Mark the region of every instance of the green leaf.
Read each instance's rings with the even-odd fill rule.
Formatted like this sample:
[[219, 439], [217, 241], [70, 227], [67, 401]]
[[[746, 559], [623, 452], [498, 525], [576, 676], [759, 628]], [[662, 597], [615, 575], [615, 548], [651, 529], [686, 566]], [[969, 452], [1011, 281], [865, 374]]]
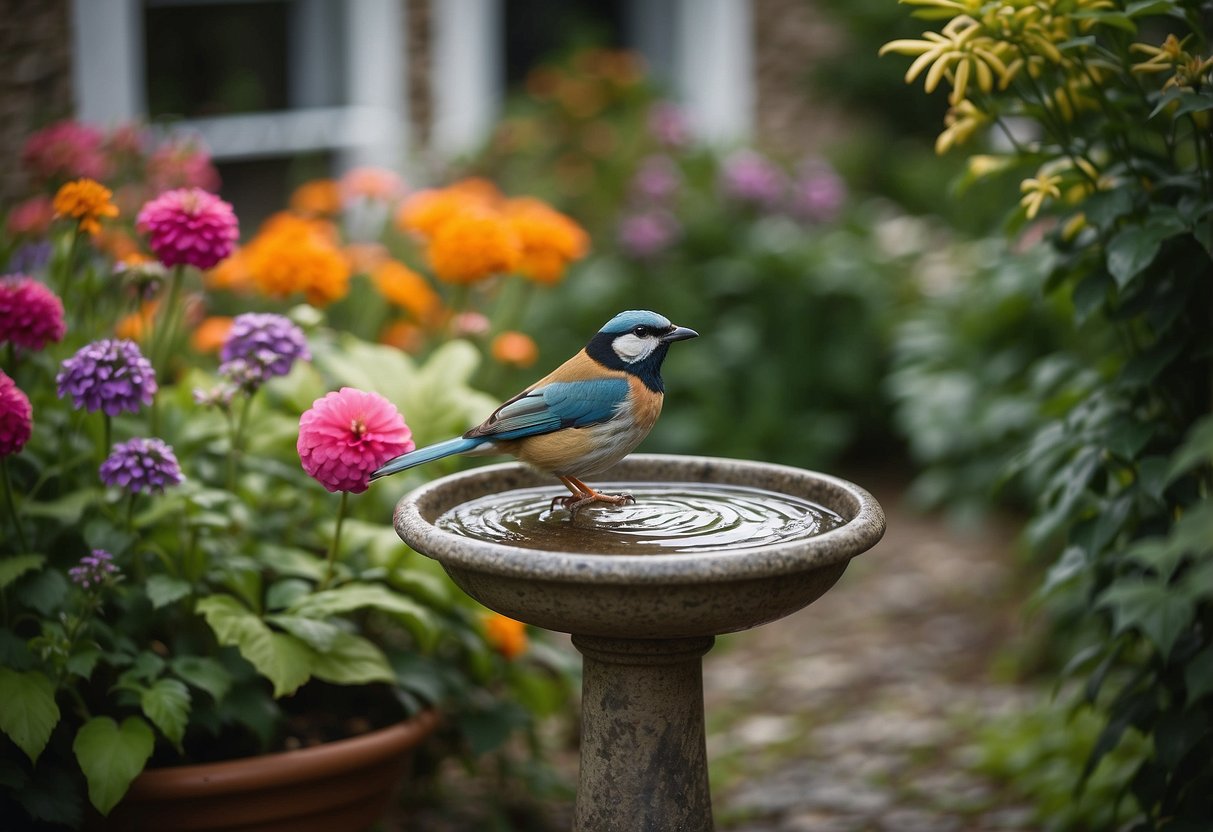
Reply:
[[1106, 253], [1108, 270], [1119, 287], [1123, 288], [1146, 269], [1155, 259], [1163, 241], [1182, 232], [1182, 227], [1176, 228], [1172, 223], [1130, 226], [1121, 231], [1109, 242]]
[[321, 591], [299, 599], [287, 611], [292, 614], [312, 618], [326, 618], [368, 608], [379, 610], [397, 617], [407, 626], [417, 639], [427, 645], [432, 644], [437, 635], [437, 626], [428, 610], [412, 599], [395, 592], [381, 584], [351, 583], [334, 589]]
[[90, 488], [73, 492], [52, 501], [27, 501], [22, 507], [21, 512], [27, 516], [38, 517], [56, 520], [65, 526], [74, 526], [78, 524], [85, 511], [101, 500], [105, 491], [100, 488]]
[[158, 574], [148, 578], [145, 584], [146, 593], [154, 608], [161, 608], [189, 595], [192, 585], [186, 580], [165, 575]]
[[173, 673], [194, 687], [207, 692], [217, 703], [223, 700], [232, 684], [231, 673], [216, 659], [208, 657], [186, 655], [175, 658], [169, 663]]
[[1130, 629], [1139, 630], [1153, 643], [1164, 657], [1168, 657], [1180, 633], [1191, 624], [1195, 613], [1195, 605], [1191, 599], [1171, 591], [1162, 582], [1139, 580], [1123, 580], [1107, 589], [1099, 598], [1097, 607], [1110, 609], [1113, 615], [1114, 630], [1118, 634]]
[[1184, 442], [1172, 457], [1166, 479], [1168, 485], [1189, 470], [1199, 465], [1213, 463], [1213, 415], [1207, 415], [1195, 423], [1189, 430]]
[[322, 652], [332, 649], [336, 639], [343, 631], [335, 624], [328, 621], [296, 615], [278, 614], [266, 616], [266, 621], [277, 626], [300, 639], [316, 650]]
[[1046, 578], [1039, 591], [1040, 595], [1048, 595], [1052, 590], [1085, 571], [1087, 567], [1087, 561], [1086, 554], [1080, 546], [1070, 546], [1065, 549], [1061, 556], [1048, 571]]
[[237, 647], [243, 657], [273, 684], [275, 698], [291, 694], [309, 678], [314, 653], [305, 643], [290, 635], [274, 632], [258, 617], [232, 597], [225, 595], [213, 595], [198, 601], [196, 608], [206, 619], [221, 644]]
[[61, 572], [53, 569], [47, 569], [30, 575], [20, 582], [18, 597], [23, 604], [32, 608], [47, 617], [54, 617], [68, 594], [70, 586]]
[[1136, 0], [1125, 7], [1124, 13], [1129, 17], [1134, 18], [1167, 14], [1175, 11], [1176, 7], [1173, 0]]
[[65, 668], [71, 673], [84, 679], [88, 679], [102, 654], [99, 648], [93, 645], [79, 647], [65, 662]]
[[258, 558], [266, 567], [280, 575], [306, 578], [317, 581], [322, 579], [326, 571], [326, 561], [303, 550], [285, 546], [269, 544], [263, 544], [258, 549]]
[[155, 742], [153, 731], [143, 719], [133, 716], [125, 719], [119, 727], [111, 717], [94, 717], [82, 726], [77, 733], [73, 744], [73, 750], [87, 781], [90, 801], [102, 815], [107, 815], [125, 794], [134, 778], [141, 773], [152, 753]]
[[313, 674], [318, 678], [337, 684], [353, 685], [374, 682], [391, 683], [395, 681], [395, 675], [384, 654], [377, 646], [365, 638], [339, 630], [329, 650], [317, 653], [313, 660]]
[[45, 562], [45, 556], [38, 554], [24, 554], [4, 558], [0, 563], [0, 589], [6, 587], [22, 575], [27, 572], [41, 568]]
[[0, 730], [25, 752], [32, 763], [36, 763], [60, 717], [60, 712], [55, 700], [53, 683], [40, 671], [17, 672], [8, 668], [0, 667]]
[[143, 691], [140, 698], [140, 705], [143, 712], [170, 742], [179, 748], [188, 722], [191, 703], [191, 697], [185, 684], [179, 680], [162, 678]]
[[1187, 691], [1187, 705], [1191, 705], [1204, 696], [1213, 691], [1213, 646], [1206, 646], [1204, 650], [1188, 661], [1185, 670], [1185, 684]]

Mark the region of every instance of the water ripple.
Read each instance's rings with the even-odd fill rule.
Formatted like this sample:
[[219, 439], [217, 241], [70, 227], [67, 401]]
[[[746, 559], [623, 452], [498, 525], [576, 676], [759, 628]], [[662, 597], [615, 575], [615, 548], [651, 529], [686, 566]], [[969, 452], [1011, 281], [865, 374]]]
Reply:
[[568, 492], [550, 487], [521, 489], [487, 496], [457, 506], [439, 517], [435, 525], [453, 533], [476, 539], [531, 549], [602, 554], [688, 554], [746, 549], [817, 535], [844, 524], [840, 516], [824, 507], [792, 495], [745, 487], [694, 483], [615, 483], [600, 486], [605, 493], [631, 493], [637, 502], [623, 506], [597, 505], [580, 510], [574, 522], [564, 509], [550, 510], [552, 498]]

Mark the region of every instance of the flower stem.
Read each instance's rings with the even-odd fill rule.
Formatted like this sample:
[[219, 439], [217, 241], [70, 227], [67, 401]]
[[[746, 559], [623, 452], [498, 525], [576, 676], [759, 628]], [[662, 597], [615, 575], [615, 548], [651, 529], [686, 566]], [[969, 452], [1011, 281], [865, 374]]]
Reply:
[[347, 507], [349, 492], [343, 491], [338, 511], [333, 539], [327, 557], [325, 574], [317, 589], [322, 590], [326, 588], [333, 576], [340, 540], [342, 526]]
[[103, 459], [108, 456], [112, 446], [112, 420], [110, 414], [106, 413], [103, 416], [103, 451], [102, 455]]
[[[151, 361], [160, 373], [167, 379], [167, 365], [172, 354], [171, 349], [176, 320], [178, 316], [178, 305], [185, 267], [179, 264], [172, 269], [168, 295], [158, 326], [153, 334], [151, 346]], [[161, 352], [166, 350], [165, 354], [161, 357]]]
[[7, 457], [0, 456], [0, 480], [2, 478], [7, 509], [12, 518], [19, 544], [23, 553], [30, 550], [21, 525], [20, 516], [17, 510], [9, 471]]
[[[235, 492], [239, 466], [243, 455], [244, 435], [248, 414], [255, 391], [244, 394], [239, 411], [234, 420], [231, 436], [231, 446], [229, 450], [228, 467], [229, 490]], [[229, 416], [229, 426], [233, 425], [233, 421]]]

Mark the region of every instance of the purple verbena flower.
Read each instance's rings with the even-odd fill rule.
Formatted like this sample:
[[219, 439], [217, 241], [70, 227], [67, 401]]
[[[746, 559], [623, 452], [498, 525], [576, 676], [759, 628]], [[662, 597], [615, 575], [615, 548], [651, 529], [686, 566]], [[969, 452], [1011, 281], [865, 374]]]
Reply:
[[648, 115], [648, 128], [653, 137], [664, 147], [675, 149], [685, 147], [690, 141], [691, 135], [687, 119], [683, 111], [675, 104], [665, 101], [654, 104], [650, 109]]
[[652, 202], [665, 202], [677, 193], [682, 183], [682, 177], [676, 164], [669, 157], [657, 155], [643, 159], [631, 183], [631, 189], [636, 196]]
[[224, 367], [235, 360], [244, 360], [250, 366], [260, 366], [264, 380], [276, 376], [287, 375], [296, 360], [310, 360], [310, 353], [304, 333], [286, 317], [270, 313], [245, 313], [235, 317], [230, 331], [221, 351], [221, 372], [231, 375]]
[[721, 176], [721, 187], [726, 196], [737, 201], [768, 209], [777, 205], [783, 197], [786, 186], [786, 179], [782, 171], [764, 156], [751, 150], [740, 150], [729, 155], [724, 161]]
[[177, 459], [171, 447], [158, 438], [135, 438], [114, 445], [109, 456], [100, 467], [100, 478], [105, 485], [123, 488], [132, 493], [162, 493], [166, 487], [180, 484], [184, 479]]
[[650, 210], [628, 215], [621, 220], [618, 233], [619, 242], [627, 255], [636, 259], [645, 259], [659, 254], [675, 242], [681, 232], [681, 227], [677, 219], [668, 212], [659, 210]]
[[135, 412], [143, 405], [150, 405], [157, 388], [154, 369], [132, 340], [104, 339], [87, 345], [79, 350], [74, 356], [64, 361], [56, 379], [60, 399], [70, 394], [76, 408], [83, 408], [90, 412], [101, 410], [112, 417], [124, 411]]
[[791, 203], [790, 207], [793, 214], [808, 221], [820, 223], [829, 222], [837, 218], [847, 196], [846, 184], [830, 165], [820, 160], [810, 160], [801, 165], [796, 179], [792, 186]]
[[77, 566], [71, 568], [68, 573], [72, 582], [86, 589], [106, 583], [114, 579], [119, 573], [118, 567], [112, 562], [113, 557], [108, 551], [101, 549], [93, 549], [91, 554], [83, 557]]

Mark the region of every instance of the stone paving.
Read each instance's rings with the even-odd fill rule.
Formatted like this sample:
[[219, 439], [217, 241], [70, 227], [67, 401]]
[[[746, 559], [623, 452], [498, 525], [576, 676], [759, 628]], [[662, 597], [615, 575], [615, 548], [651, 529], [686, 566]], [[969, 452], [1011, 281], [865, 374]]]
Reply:
[[[889, 529], [882, 543], [853, 562], [839, 584], [808, 609], [761, 628], [720, 638], [703, 663], [716, 826], [719, 832], [1007, 832], [1038, 829], [1031, 811], [998, 785], [973, 771], [975, 729], [1023, 703], [1034, 691], [991, 679], [991, 660], [1023, 636], [1022, 591], [1013, 586], [1012, 529], [995, 523], [978, 533], [964, 534], [935, 517], [919, 515], [902, 505], [900, 486], [857, 478], [873, 491], [888, 513]], [[572, 804], [562, 799], [534, 807], [513, 793], [502, 803], [491, 787], [454, 772], [456, 787], [444, 776], [448, 804], [429, 807], [408, 828], [456, 832], [460, 830], [496, 829], [534, 832], [570, 828]], [[551, 750], [567, 782], [575, 783], [576, 749], [555, 743]], [[491, 820], [470, 807], [497, 803]]]

